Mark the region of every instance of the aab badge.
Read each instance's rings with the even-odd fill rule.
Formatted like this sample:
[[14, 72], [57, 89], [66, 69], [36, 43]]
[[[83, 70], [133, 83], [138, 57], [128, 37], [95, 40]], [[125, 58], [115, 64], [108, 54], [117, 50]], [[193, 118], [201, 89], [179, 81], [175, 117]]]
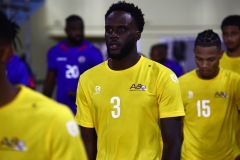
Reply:
[[10, 138], [5, 137], [1, 139], [0, 142], [0, 150], [18, 151], [26, 151], [27, 149], [25, 145], [24, 141], [23, 141], [16, 137]]
[[228, 96], [226, 92], [216, 92], [215, 94], [215, 98], [227, 98]]
[[132, 84], [130, 88], [130, 91], [143, 91], [147, 90], [145, 85], [139, 84]]

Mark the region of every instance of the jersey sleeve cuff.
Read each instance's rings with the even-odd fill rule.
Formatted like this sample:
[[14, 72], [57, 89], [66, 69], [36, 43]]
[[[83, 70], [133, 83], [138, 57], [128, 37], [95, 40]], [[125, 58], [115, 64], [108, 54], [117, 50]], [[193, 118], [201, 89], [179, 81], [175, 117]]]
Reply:
[[170, 112], [162, 114], [160, 114], [160, 118], [165, 118], [176, 117], [185, 116], [185, 112], [183, 111], [177, 111], [173, 112]]
[[81, 126], [88, 128], [95, 128], [93, 124], [94, 123], [91, 123], [85, 122], [76, 118], [75, 119], [76, 123]]

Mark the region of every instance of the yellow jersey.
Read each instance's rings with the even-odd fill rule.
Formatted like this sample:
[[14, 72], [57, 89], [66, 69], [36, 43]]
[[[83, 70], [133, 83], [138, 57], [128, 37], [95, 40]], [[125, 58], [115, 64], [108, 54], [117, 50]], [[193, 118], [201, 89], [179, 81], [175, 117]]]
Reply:
[[141, 56], [140, 60], [133, 66], [127, 69], [119, 71], [111, 70], [108, 65], [108, 60], [82, 74], [79, 81], [77, 92], [76, 105], [77, 103], [77, 113], [75, 118], [78, 124], [84, 127], [91, 128], [95, 128], [98, 138], [98, 148], [97, 159], [114, 160], [130, 159], [134, 160], [139, 159], [157, 159], [161, 159], [161, 134], [159, 126], [159, 119], [162, 118], [183, 116], [185, 115], [182, 103], [180, 88], [176, 75], [169, 69], [151, 60]]
[[234, 160], [240, 153], [237, 146], [236, 139], [236, 133], [238, 126], [238, 111], [240, 107], [240, 77], [238, 74], [231, 71], [220, 68], [219, 74], [215, 78], [207, 80], [205, 79], [201, 79], [197, 76], [196, 69], [186, 74], [179, 78], [182, 95], [182, 97], [186, 115], [185, 115], [183, 124], [184, 138], [182, 146], [182, 160]]
[[19, 86], [20, 90], [17, 96], [12, 102], [0, 107], [0, 160], [87, 160], [85, 149], [82, 140], [80, 139], [80, 135], [78, 127], [71, 112], [67, 107], [56, 102], [24, 86]]
[[226, 52], [224, 52], [222, 58], [220, 60], [220, 67], [231, 70], [231, 71], [238, 72], [236, 73], [240, 74], [240, 57], [229, 57]]

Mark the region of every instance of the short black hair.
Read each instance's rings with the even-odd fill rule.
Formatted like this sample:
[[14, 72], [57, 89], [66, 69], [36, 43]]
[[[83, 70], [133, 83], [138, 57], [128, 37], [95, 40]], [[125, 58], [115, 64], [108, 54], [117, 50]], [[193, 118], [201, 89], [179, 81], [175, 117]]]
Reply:
[[163, 49], [167, 51], [168, 49], [168, 45], [165, 43], [158, 43], [151, 46], [151, 52], [156, 49]]
[[202, 32], [198, 33], [198, 35], [195, 41], [195, 46], [194, 44], [195, 48], [197, 46], [208, 47], [215, 46], [219, 49], [221, 49], [221, 40], [218, 34], [213, 31], [212, 29], [207, 29], [209, 30], [205, 30]]
[[137, 7], [139, 6], [136, 6], [132, 3], [128, 3], [124, 1], [120, 1], [117, 3], [113, 3], [108, 10], [105, 15], [105, 21], [106, 19], [109, 15], [110, 14], [114, 11], [123, 11], [131, 14], [131, 15], [134, 19], [135, 20], [139, 31], [142, 32], [144, 27], [145, 22], [144, 19], [144, 15], [141, 10], [141, 9]]
[[83, 17], [81, 17], [77, 15], [71, 15], [67, 17], [65, 21], [66, 25], [70, 23], [71, 22], [76, 21], [80, 21], [83, 27], [84, 27], [84, 22], [82, 18]]
[[225, 17], [222, 22], [221, 26], [221, 30], [223, 30], [223, 27], [228, 26], [236, 26], [240, 28], [240, 15], [230, 15], [226, 17]]
[[8, 18], [1, 10], [0, 13], [0, 43], [14, 43], [14, 41], [19, 30], [19, 26], [15, 22], [10, 19], [8, 19]]

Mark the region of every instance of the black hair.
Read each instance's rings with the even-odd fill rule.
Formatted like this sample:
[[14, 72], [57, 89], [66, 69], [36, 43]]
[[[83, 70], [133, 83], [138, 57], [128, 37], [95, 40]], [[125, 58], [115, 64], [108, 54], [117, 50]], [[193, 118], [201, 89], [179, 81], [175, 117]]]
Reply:
[[19, 26], [15, 22], [10, 19], [8, 19], [8, 18], [1, 10], [0, 13], [0, 43], [14, 43], [14, 41], [19, 30]]
[[167, 51], [168, 49], [168, 45], [165, 43], [160, 43], [152, 45], [151, 50], [151, 52], [156, 49], [163, 49]]
[[70, 23], [71, 22], [76, 21], [80, 21], [83, 27], [84, 27], [84, 22], [82, 18], [83, 17], [81, 17], [77, 15], [71, 15], [67, 17], [65, 22], [66, 24], [66, 25]]
[[231, 15], [227, 16], [227, 17], [223, 19], [221, 26], [221, 30], [223, 30], [223, 27], [228, 26], [236, 26], [240, 28], [240, 15]]
[[144, 27], [145, 22], [144, 19], [144, 15], [141, 10], [141, 9], [137, 7], [139, 6], [136, 6], [132, 3], [127, 3], [124, 1], [120, 1], [117, 3], [113, 3], [108, 10], [105, 15], [105, 21], [106, 19], [109, 15], [110, 14], [114, 11], [123, 11], [131, 14], [131, 15], [134, 19], [135, 20], [139, 31], [142, 32]]
[[217, 33], [213, 32], [213, 30], [211, 29], [207, 29], [209, 30], [205, 30], [202, 32], [198, 33], [198, 35], [195, 41], [195, 42], [194, 46], [196, 47], [197, 46], [208, 47], [215, 46], [219, 49], [221, 49], [221, 40]]

